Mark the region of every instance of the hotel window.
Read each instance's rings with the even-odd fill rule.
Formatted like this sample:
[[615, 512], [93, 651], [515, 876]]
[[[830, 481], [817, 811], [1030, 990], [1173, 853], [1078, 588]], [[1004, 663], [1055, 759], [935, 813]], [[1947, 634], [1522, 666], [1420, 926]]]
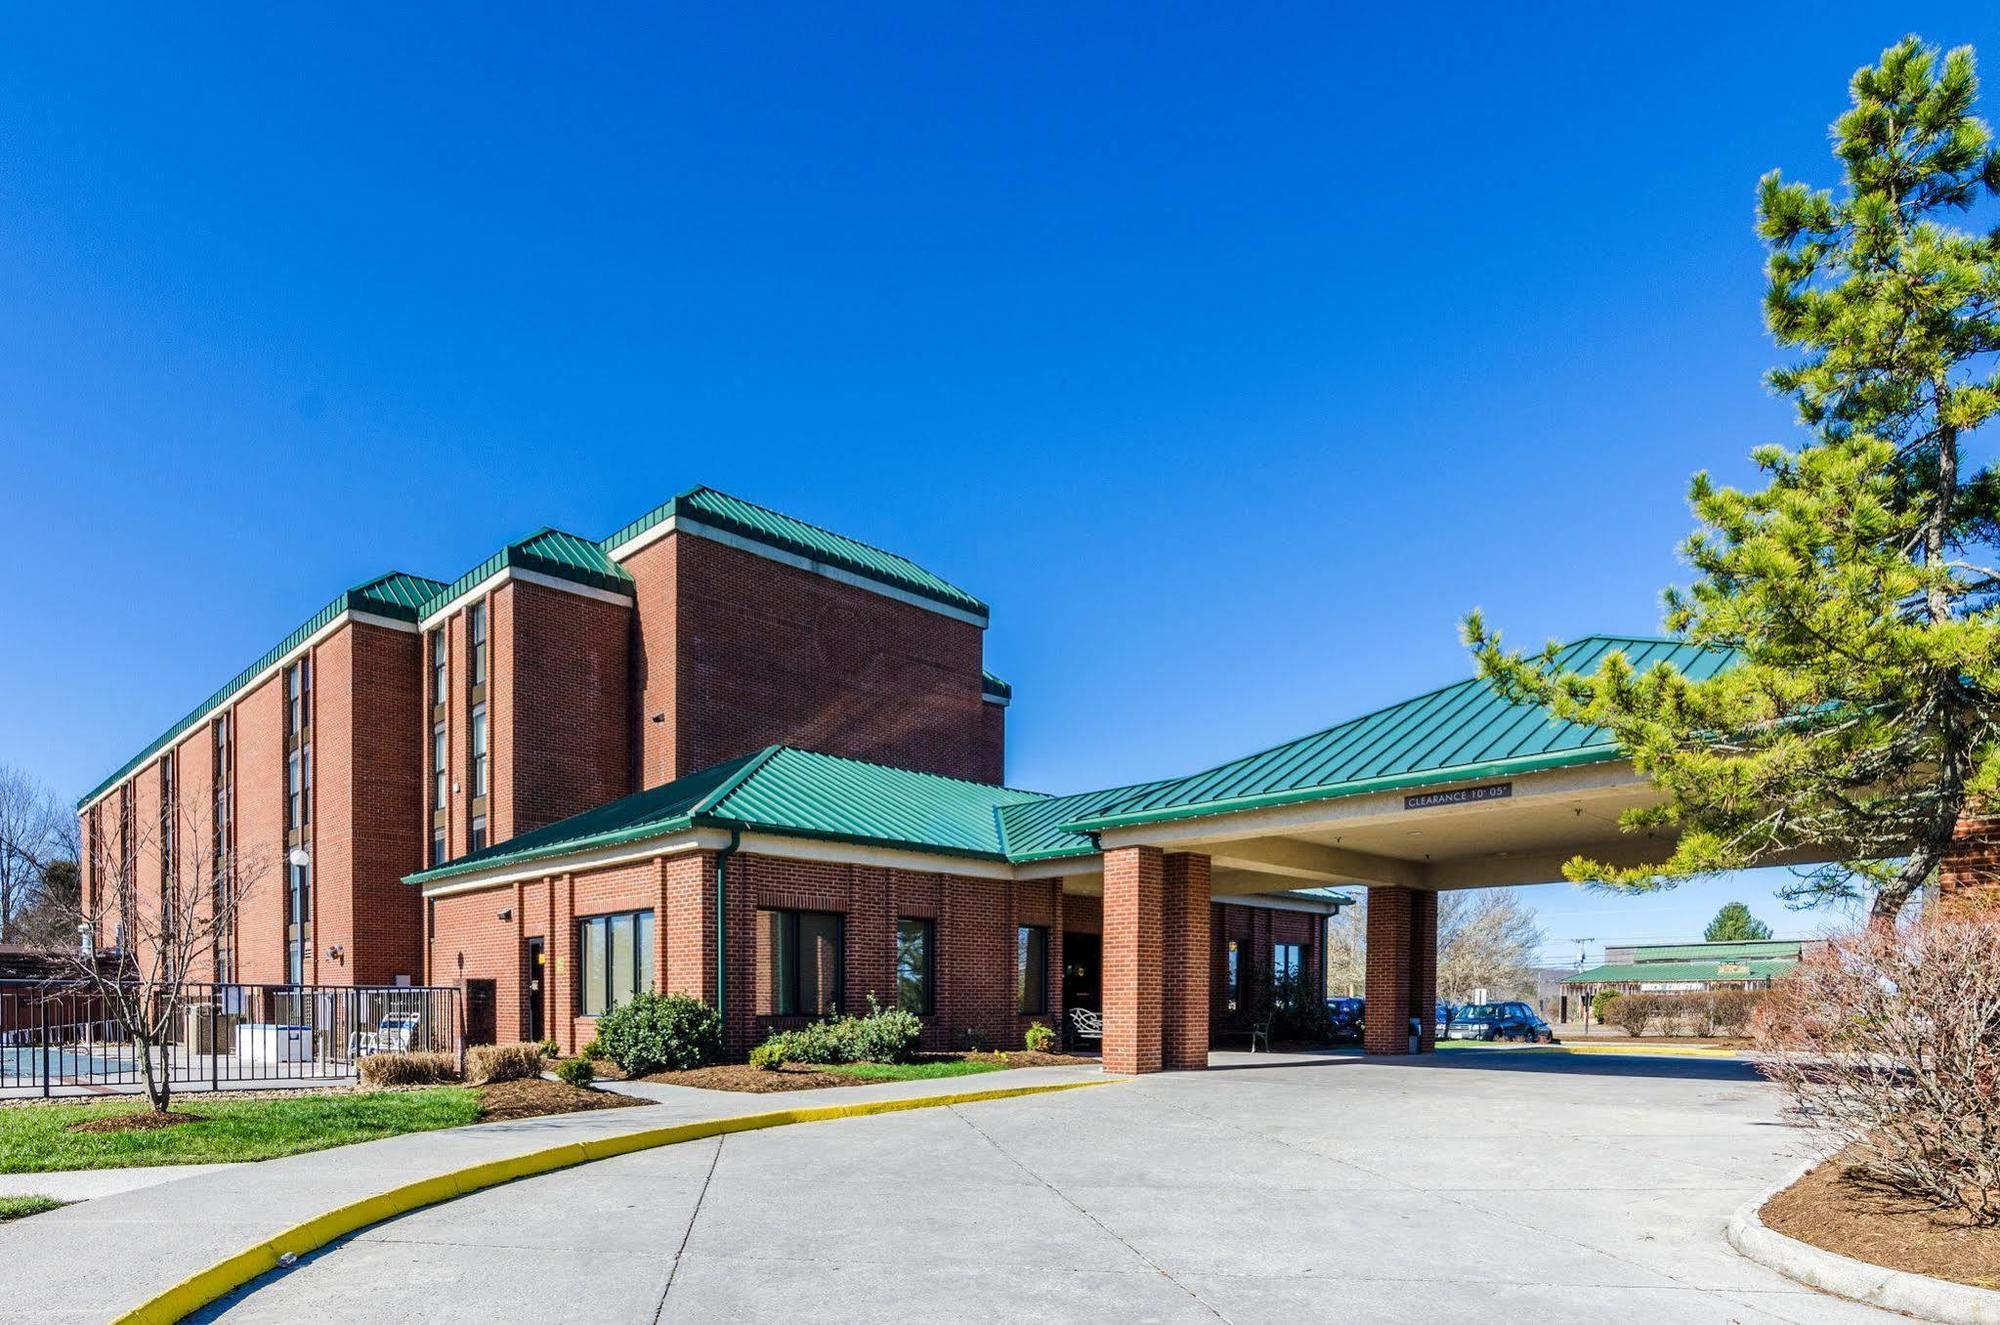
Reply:
[[488, 795], [488, 728], [486, 707], [483, 703], [474, 706], [471, 713], [471, 794], [475, 799]]
[[474, 686], [484, 685], [487, 680], [487, 608], [483, 602], [472, 605], [468, 610], [468, 626], [470, 641], [470, 684]]
[[897, 967], [898, 1005], [903, 1010], [920, 1016], [932, 1014], [934, 1008], [934, 923], [927, 919], [900, 919], [897, 931]]
[[1023, 1014], [1042, 1014], [1048, 1010], [1048, 929], [1037, 926], [1019, 926], [1017, 933], [1016, 984], [1018, 1011]]
[[648, 910], [621, 914], [589, 917], [579, 921], [579, 1015], [597, 1017], [653, 988], [653, 954], [654, 914]]
[[218, 874], [226, 861], [230, 843], [231, 813], [231, 768], [229, 720], [226, 714], [213, 723], [212, 783], [214, 796], [212, 828], [212, 858]]
[[445, 862], [446, 844], [446, 835], [443, 830], [434, 830], [431, 837], [429, 862], [430, 866], [435, 867]]
[[1301, 980], [1303, 972], [1303, 946], [1298, 944], [1281, 943], [1273, 945], [1273, 997], [1282, 1006], [1291, 1007], [1302, 991]]
[[442, 721], [434, 724], [432, 732], [433, 792], [433, 810], [442, 809], [446, 806], [448, 787], [448, 764], [447, 727]]
[[288, 862], [286, 906], [286, 969], [288, 982], [295, 985], [305, 983], [307, 957], [311, 950], [312, 938], [309, 866]]
[[311, 681], [311, 665], [309, 655], [285, 669], [286, 705], [286, 735], [295, 740], [302, 738], [309, 718]]
[[294, 750], [288, 754], [286, 762], [286, 826], [292, 832], [298, 832], [305, 824], [306, 805], [305, 750]]
[[445, 703], [447, 696], [447, 668], [448, 646], [446, 632], [441, 628], [430, 631], [429, 642], [433, 706]]
[[1227, 1011], [1235, 1011], [1239, 1009], [1241, 1000], [1241, 955], [1239, 943], [1234, 938], [1226, 942], [1225, 973], [1225, 994]]
[[160, 853], [163, 893], [175, 870], [177, 838], [177, 808], [175, 778], [175, 757], [170, 753], [159, 760], [160, 796]]
[[470, 822], [469, 845], [469, 851], [478, 851], [485, 848], [487, 836], [487, 818], [483, 815], [474, 815]]
[[787, 910], [760, 910], [757, 919], [757, 1016], [826, 1016], [838, 1011], [843, 983], [843, 916], [833, 913]]

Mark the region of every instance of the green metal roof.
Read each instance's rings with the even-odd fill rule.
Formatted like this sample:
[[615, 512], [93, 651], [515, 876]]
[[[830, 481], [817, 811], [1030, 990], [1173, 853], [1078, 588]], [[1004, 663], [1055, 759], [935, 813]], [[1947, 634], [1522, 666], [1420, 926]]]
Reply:
[[1637, 963], [1673, 961], [1738, 961], [1761, 958], [1798, 958], [1804, 943], [1800, 940], [1757, 940], [1688, 944], [1634, 945], [1612, 944], [1614, 948], [1633, 947]]
[[1008, 857], [1018, 862], [1094, 854], [1096, 849], [1088, 836], [1064, 826], [1072, 821], [1088, 817], [1135, 794], [1165, 784], [1156, 782], [1062, 796], [1050, 796], [1003, 806], [998, 813]]
[[[1504, 700], [1483, 679], [1471, 678], [1191, 776], [1150, 785], [1068, 826], [1079, 829], [1099, 829], [1582, 764], [1617, 758], [1621, 751], [1604, 729], [1554, 719], [1540, 706]], [[1563, 646], [1558, 661], [1567, 669], [1590, 673], [1612, 651], [1622, 651], [1637, 670], [1667, 663], [1698, 679], [1709, 676], [1734, 662], [1734, 653], [1656, 638], [1591, 636]]]
[[626, 543], [671, 518], [695, 521], [814, 562], [836, 567], [851, 573], [954, 608], [986, 621], [990, 613], [984, 602], [905, 558], [702, 485], [682, 493], [603, 540], [602, 549], [613, 554]]
[[1723, 972], [1721, 962], [1641, 963], [1603, 965], [1566, 978], [1564, 984], [1603, 983], [1665, 983], [1779, 978], [1795, 968], [1798, 962], [1790, 960], [1753, 960], [1732, 965], [1747, 967], [1747, 971]]
[[630, 595], [634, 584], [630, 575], [607, 555], [599, 544], [569, 533], [547, 527], [506, 546], [430, 596], [420, 607], [420, 617], [428, 617], [504, 568], [525, 569], [591, 587]]
[[994, 697], [1004, 703], [1011, 700], [1013, 690], [1012, 686], [989, 671], [982, 674], [982, 695]]
[[997, 812], [1003, 807], [1047, 799], [1039, 794], [784, 747], [774, 746], [617, 801], [411, 876], [408, 881], [423, 882], [506, 864], [516, 864], [681, 832], [696, 826], [737, 827], [999, 861], [1008, 859]]
[[198, 723], [223, 706], [257, 676], [345, 612], [353, 611], [415, 623], [420, 617], [420, 605], [441, 587], [439, 582], [400, 572], [393, 572], [344, 591], [243, 670], [77, 802], [80, 810], [124, 779]]

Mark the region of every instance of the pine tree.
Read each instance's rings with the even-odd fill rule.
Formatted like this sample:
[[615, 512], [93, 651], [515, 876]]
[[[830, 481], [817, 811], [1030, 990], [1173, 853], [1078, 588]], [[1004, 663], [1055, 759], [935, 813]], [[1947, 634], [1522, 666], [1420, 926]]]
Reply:
[[1746, 493], [1695, 476], [1690, 496], [1700, 526], [1683, 548], [1696, 576], [1690, 588], [1666, 593], [1666, 626], [1680, 640], [1733, 651], [1737, 665], [1700, 682], [1664, 665], [1639, 674], [1618, 654], [1591, 676], [1562, 673], [1552, 648], [1532, 656], [1508, 652], [1475, 611], [1464, 625], [1483, 674], [1504, 692], [1609, 729], [1664, 794], [1663, 805], [1626, 815], [1627, 828], [1669, 827], [1679, 833], [1673, 856], [1655, 868], [1621, 869], [1579, 858], [1565, 868], [1570, 879], [1638, 891], [1762, 863], [1822, 859], [1787, 890], [1794, 904], [1865, 898], [1875, 919], [1895, 916], [1933, 874], [1962, 815], [2000, 782], [2000, 572], [1991, 550], [2000, 527], [2000, 473], [1970, 463], [1967, 444], [2000, 407], [2000, 231], [1975, 234], [1952, 223], [2000, 192], [2000, 163], [1988, 125], [1974, 114], [1978, 83], [1971, 49], [1940, 53], [1911, 36], [1853, 75], [1851, 106], [1832, 127], [1844, 181], [1840, 197], [1767, 175], [1760, 184], [1757, 231], [1768, 247], [1765, 319], [1775, 340], [1799, 355], [1768, 375], [1771, 388], [1793, 400], [1809, 440], [1795, 451], [1766, 445], [1753, 453], [1766, 485]]
[[1747, 905], [1739, 900], [1725, 903], [1706, 929], [1703, 936], [1707, 942], [1732, 942], [1769, 940], [1773, 933], [1768, 925], [1754, 917]]

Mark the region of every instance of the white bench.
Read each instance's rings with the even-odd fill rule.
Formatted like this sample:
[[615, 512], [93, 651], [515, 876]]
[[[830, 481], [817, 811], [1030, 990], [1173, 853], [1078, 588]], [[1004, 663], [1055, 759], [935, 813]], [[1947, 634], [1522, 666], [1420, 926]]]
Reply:
[[1073, 1039], [1080, 1041], [1095, 1041], [1101, 1043], [1103, 1036], [1102, 1018], [1099, 1013], [1079, 1007], [1074, 1007], [1069, 1010]]

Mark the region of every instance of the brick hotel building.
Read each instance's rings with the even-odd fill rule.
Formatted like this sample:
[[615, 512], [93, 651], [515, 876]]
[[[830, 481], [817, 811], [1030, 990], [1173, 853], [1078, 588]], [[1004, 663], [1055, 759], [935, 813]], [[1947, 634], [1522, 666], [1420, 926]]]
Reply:
[[197, 824], [206, 848], [271, 865], [196, 976], [241, 984], [447, 985], [460, 987], [468, 1040], [556, 1039], [568, 1050], [589, 1039], [595, 1016], [638, 989], [691, 992], [722, 1008], [730, 1051], [740, 1055], [769, 1031], [875, 997], [919, 1010], [930, 1046], [1019, 1044], [1026, 1027], [1080, 1005], [1105, 1013], [1107, 1066], [1124, 1071], [1204, 1064], [1212, 1028], [1243, 1028], [1274, 971], [1320, 980], [1325, 917], [1345, 899], [1310, 887], [1331, 876], [1250, 853], [1239, 858], [1149, 847], [1109, 850], [1077, 823], [1167, 783], [1054, 797], [1004, 787], [1006, 686], [983, 667], [986, 604], [907, 559], [707, 488], [693, 488], [600, 541], [548, 528], [508, 545], [448, 583], [399, 571], [342, 592], [83, 799], [86, 897], [160, 896], [160, 853], [133, 850], [141, 825]]

